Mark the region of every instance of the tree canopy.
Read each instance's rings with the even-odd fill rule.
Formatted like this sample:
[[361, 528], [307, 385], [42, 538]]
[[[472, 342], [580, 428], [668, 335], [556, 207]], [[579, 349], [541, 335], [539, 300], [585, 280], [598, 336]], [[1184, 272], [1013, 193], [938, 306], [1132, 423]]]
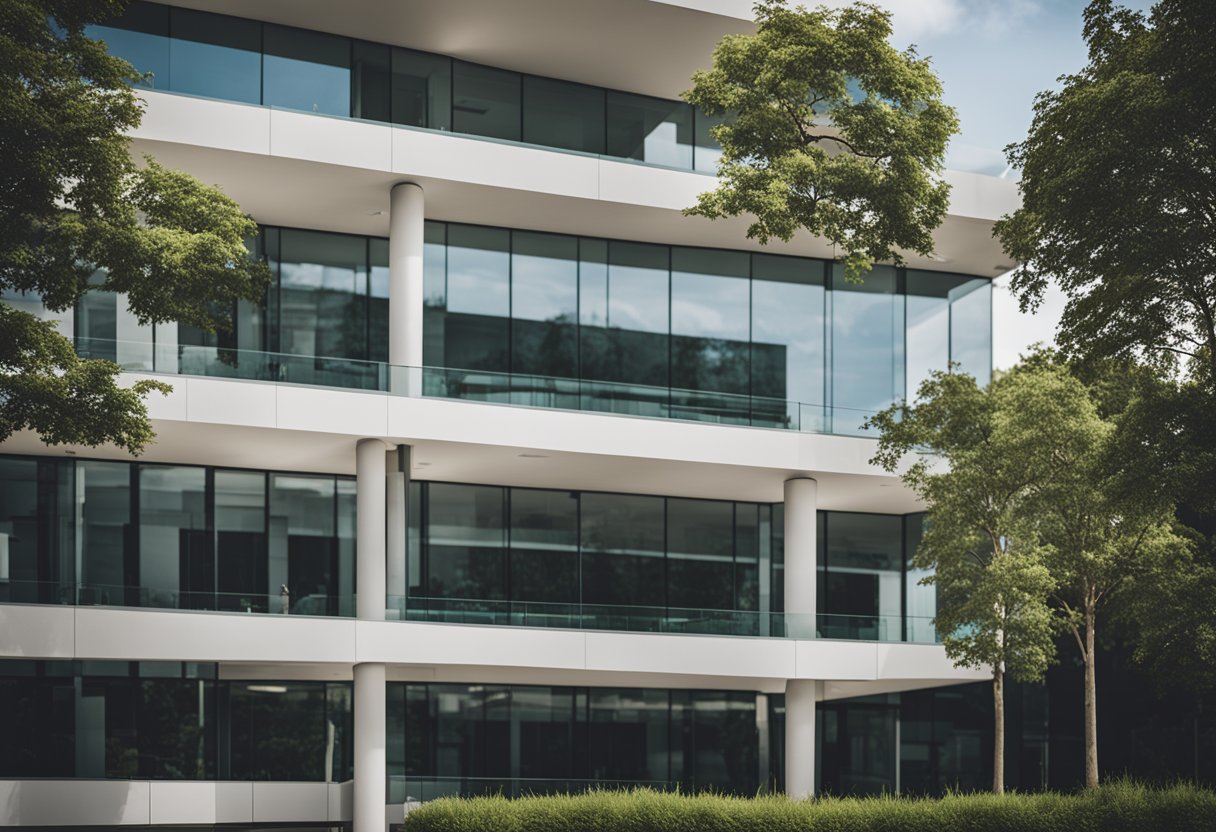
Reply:
[[1021, 208], [997, 223], [996, 231], [1007, 252], [1021, 263], [1010, 283], [1025, 309], [1037, 307], [1052, 281], [1067, 295], [1058, 341], [1068, 352], [1087, 357], [1140, 356], [1165, 366], [1186, 364], [1205, 385], [1216, 386], [1216, 38], [1216, 5], [1208, 0], [1160, 0], [1147, 15], [1115, 6], [1110, 0], [1093, 0], [1084, 12], [1084, 35], [1089, 47], [1089, 63], [1079, 72], [1061, 77], [1061, 88], [1038, 94], [1028, 138], [1007, 148], [1010, 162], [1021, 169]]
[[685, 213], [713, 218], [750, 214], [749, 238], [790, 240], [800, 227], [836, 245], [850, 278], [857, 278], [879, 260], [902, 262], [901, 252], [933, 253], [932, 232], [946, 216], [950, 187], [939, 178], [947, 142], [958, 128], [955, 112], [940, 100], [942, 89], [926, 58], [890, 47], [891, 13], [861, 2], [841, 9], [787, 7], [785, 0], [763, 0], [756, 5], [756, 34], [725, 36], [714, 52], [713, 68], [696, 73], [685, 98], [707, 114], [724, 118], [712, 131], [724, 150], [718, 165], [719, 185]]
[[[132, 157], [128, 133], [140, 123], [143, 106], [130, 87], [139, 77], [129, 64], [108, 54], [104, 44], [85, 36], [85, 26], [118, 15], [127, 4], [121, 0], [7, 0], [0, 11], [0, 294], [35, 294], [52, 313], [72, 309], [86, 291], [120, 292], [141, 324], [178, 321], [209, 330], [229, 327], [232, 304], [238, 298], [259, 299], [270, 279], [267, 267], [249, 257], [245, 242], [258, 232], [255, 222], [218, 189], [147, 159], [141, 166]], [[81, 359], [53, 327], [0, 300], [0, 441], [21, 429], [32, 428], [48, 443], [114, 444], [138, 452], [152, 437], [142, 397], [166, 385], [142, 381], [125, 390], [117, 386], [118, 367], [110, 362]]]
[[969, 374], [936, 372], [921, 385], [915, 406], [895, 405], [868, 422], [882, 432], [873, 462], [892, 472], [901, 470], [903, 479], [925, 503], [928, 511], [925, 533], [912, 561], [916, 567], [935, 571], [926, 581], [938, 586], [936, 623], [948, 656], [959, 666], [990, 669], [993, 677], [994, 717], [994, 792], [1004, 788], [1004, 685], [1006, 674], [1023, 681], [1040, 681], [1055, 656], [1053, 615], [1047, 599], [1056, 584], [1047, 566], [1048, 549], [1038, 532], [1034, 503], [1045, 463], [1045, 438], [1038, 429], [1056, 408], [1048, 393], [1030, 373], [1016, 372], [999, 377], [986, 389], [980, 388]]

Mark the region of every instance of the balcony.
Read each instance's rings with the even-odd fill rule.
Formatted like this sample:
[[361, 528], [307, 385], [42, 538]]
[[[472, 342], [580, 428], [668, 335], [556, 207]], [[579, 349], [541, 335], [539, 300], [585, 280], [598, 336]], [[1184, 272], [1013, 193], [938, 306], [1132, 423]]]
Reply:
[[439, 367], [403, 367], [380, 362], [189, 345], [168, 345], [77, 337], [76, 350], [83, 357], [115, 361], [126, 371], [285, 383], [391, 394], [580, 412], [587, 412], [851, 436], [870, 435], [863, 425], [874, 411], [747, 395], [603, 381]]

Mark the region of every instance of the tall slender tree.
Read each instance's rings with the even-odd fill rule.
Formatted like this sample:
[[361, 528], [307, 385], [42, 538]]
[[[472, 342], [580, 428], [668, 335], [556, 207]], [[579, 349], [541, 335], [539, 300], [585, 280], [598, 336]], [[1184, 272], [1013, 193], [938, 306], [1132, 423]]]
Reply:
[[957, 665], [991, 670], [994, 711], [993, 791], [1004, 792], [1004, 697], [1006, 680], [1040, 681], [1055, 656], [1053, 616], [1046, 599], [1055, 586], [1046, 562], [1050, 552], [1042, 542], [1033, 506], [1045, 457], [1039, 436], [1027, 422], [1032, 412], [1051, 410], [1048, 394], [1029, 372], [1015, 372], [997, 378], [987, 389], [980, 389], [971, 375], [936, 372], [921, 385], [915, 405], [897, 405], [873, 417], [869, 423], [882, 432], [873, 462], [890, 471], [901, 471], [903, 479], [925, 503], [928, 511], [926, 532], [914, 556], [914, 566], [935, 571], [926, 581], [938, 586], [936, 624], [948, 655]]

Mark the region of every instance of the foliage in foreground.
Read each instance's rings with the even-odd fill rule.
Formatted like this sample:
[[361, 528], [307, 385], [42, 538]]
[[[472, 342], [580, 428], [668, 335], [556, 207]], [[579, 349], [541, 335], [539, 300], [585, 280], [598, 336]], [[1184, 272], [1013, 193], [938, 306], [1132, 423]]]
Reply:
[[412, 810], [406, 815], [405, 832], [511, 832], [680, 832], [815, 831], [849, 832], [853, 830], [938, 832], [1002, 830], [1009, 832], [1077, 832], [1081, 830], [1178, 832], [1216, 827], [1216, 792], [1185, 786], [1157, 789], [1120, 782], [1078, 794], [953, 795], [941, 799], [873, 798], [826, 798], [796, 802], [781, 796], [742, 798], [706, 794], [691, 796], [645, 790], [592, 792], [585, 794], [508, 799], [501, 797], [435, 800]]
[[[87, 26], [122, 13], [126, 0], [6, 0], [0, 4], [0, 296], [30, 294], [52, 313], [70, 311], [87, 292], [118, 292], [140, 324], [176, 321], [210, 331], [229, 328], [236, 299], [259, 300], [271, 276], [265, 264], [249, 258], [245, 240], [258, 233], [256, 223], [222, 192], [184, 173], [164, 168], [149, 158], [142, 167], [132, 159], [129, 132], [139, 125], [144, 107], [129, 85], [140, 78], [130, 64], [109, 54], [104, 43], [86, 36]], [[143, 381], [125, 389], [118, 384], [118, 364], [76, 356], [71, 342], [30, 314], [0, 301], [0, 441], [22, 429], [34, 429], [47, 444], [77, 443], [94, 446], [109, 442], [137, 454], [153, 437], [143, 398], [167, 386]]]

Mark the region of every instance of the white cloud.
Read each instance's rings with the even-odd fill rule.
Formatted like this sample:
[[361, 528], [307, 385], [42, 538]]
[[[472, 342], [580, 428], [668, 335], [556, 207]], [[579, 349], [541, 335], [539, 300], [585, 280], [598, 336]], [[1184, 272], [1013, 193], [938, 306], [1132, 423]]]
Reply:
[[[1000, 35], [1008, 29], [1044, 11], [1043, 0], [876, 0], [878, 4], [893, 12], [894, 39], [898, 47], [940, 36], [965, 32], [989, 36]], [[852, 0], [825, 0], [825, 5], [836, 7], [849, 6]]]

